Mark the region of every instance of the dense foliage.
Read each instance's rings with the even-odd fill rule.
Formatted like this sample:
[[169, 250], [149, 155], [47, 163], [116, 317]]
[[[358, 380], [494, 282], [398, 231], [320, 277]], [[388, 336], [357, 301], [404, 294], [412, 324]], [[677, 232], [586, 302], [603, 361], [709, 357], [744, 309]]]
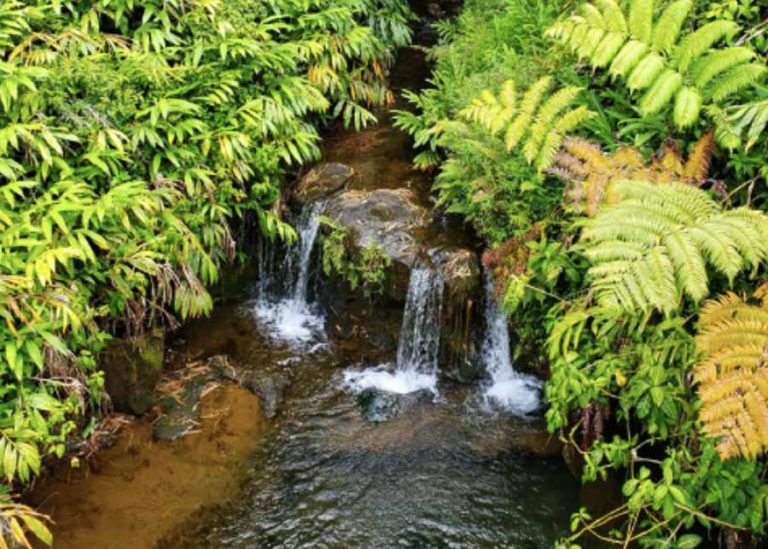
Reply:
[[[559, 545], [574, 548], [582, 536], [595, 536], [613, 545], [690, 548], [716, 538], [730, 547], [749, 546], [767, 532], [768, 516], [765, 451], [767, 441], [765, 288], [768, 218], [765, 214], [766, 137], [764, 9], [754, 1], [605, 0], [576, 4], [567, 1], [469, 0], [457, 21], [438, 25], [441, 42], [432, 52], [435, 63], [431, 89], [409, 96], [417, 112], [398, 114], [399, 125], [414, 135], [420, 167], [439, 170], [435, 185], [441, 205], [463, 216], [489, 245], [483, 261], [493, 272], [517, 334], [517, 350], [546, 349], [550, 375], [546, 388], [548, 425], [566, 444], [565, 453], [587, 481], [614, 476], [622, 479], [623, 504], [603, 517], [593, 518], [585, 508], [573, 515], [571, 536]], [[557, 106], [543, 99], [544, 89], [559, 89]], [[520, 101], [517, 89], [530, 90]]]
[[151, 327], [209, 312], [213, 302], [206, 288], [217, 281], [220, 267], [237, 253], [233, 224], [246, 215], [254, 217], [267, 237], [292, 238], [292, 229], [281, 221], [273, 208], [286, 172], [319, 156], [317, 128], [330, 117], [340, 117], [345, 124], [360, 127], [375, 119], [366, 107], [390, 101], [385, 79], [394, 48], [410, 40], [408, 5], [396, 0], [103, 0], [67, 2], [3, 0], [0, 4], [0, 351], [0, 474], [8, 484], [30, 480], [47, 454], [63, 455], [68, 436], [76, 429], [83, 412], [101, 407], [103, 379], [97, 368], [97, 354], [111, 335], [136, 335]]

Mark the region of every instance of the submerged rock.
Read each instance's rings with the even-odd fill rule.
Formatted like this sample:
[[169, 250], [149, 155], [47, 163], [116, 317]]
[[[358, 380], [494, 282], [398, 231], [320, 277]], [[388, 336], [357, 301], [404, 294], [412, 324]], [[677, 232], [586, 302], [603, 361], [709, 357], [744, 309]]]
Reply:
[[110, 397], [115, 412], [141, 415], [147, 412], [154, 403], [154, 390], [161, 377], [164, 358], [164, 339], [162, 331], [157, 330], [143, 337], [127, 339], [117, 339], [110, 342], [99, 357], [100, 367], [105, 373], [105, 388]]
[[381, 390], [374, 388], [368, 388], [361, 392], [358, 398], [358, 402], [361, 408], [361, 412], [364, 418], [368, 421], [376, 423], [386, 422], [396, 417], [402, 412], [406, 411], [419, 403], [431, 402], [433, 398], [432, 392], [425, 389], [405, 394], [400, 394]]
[[305, 175], [301, 178], [296, 187], [293, 194], [294, 199], [301, 205], [309, 203], [322, 198], [328, 197], [342, 190], [348, 182], [355, 174], [355, 170], [346, 165], [339, 163], [323, 163], [314, 167]]
[[209, 359], [209, 363], [223, 378], [231, 381], [260, 397], [264, 413], [267, 418], [272, 418], [277, 414], [277, 410], [284, 397], [284, 392], [290, 381], [286, 375], [255, 370], [235, 368], [226, 356], [216, 356]]

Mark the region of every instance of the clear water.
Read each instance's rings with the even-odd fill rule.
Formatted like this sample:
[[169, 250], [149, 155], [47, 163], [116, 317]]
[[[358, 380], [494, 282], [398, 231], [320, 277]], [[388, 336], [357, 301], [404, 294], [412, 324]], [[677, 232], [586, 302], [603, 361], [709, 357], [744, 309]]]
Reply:
[[485, 310], [486, 334], [482, 348], [482, 358], [488, 377], [484, 392], [484, 396], [488, 404], [514, 414], [526, 416], [541, 408], [542, 383], [539, 379], [516, 371], [513, 365], [507, 315], [500, 307], [495, 296], [493, 279], [487, 274], [485, 285]]
[[[506, 547], [540, 549], [551, 547], [553, 540], [566, 533], [569, 514], [577, 507], [578, 486], [558, 457], [547, 457], [536, 453], [546, 438], [539, 421], [519, 420], [507, 415], [489, 416], [471, 405], [475, 388], [441, 387], [441, 402], [421, 401], [390, 421], [376, 425], [363, 420], [356, 396], [342, 387], [339, 367], [360, 351], [339, 349], [310, 358], [299, 356], [289, 365], [292, 376], [291, 389], [260, 452], [252, 457], [250, 477], [236, 500], [196, 515], [177, 538], [162, 546], [177, 548], [275, 548], [320, 547], [324, 548], [455, 547], [485, 548]], [[237, 359], [242, 364], [276, 364], [275, 356], [254, 337], [238, 346], [244, 351]]]
[[406, 394], [425, 389], [437, 393], [437, 377], [440, 341], [440, 320], [442, 309], [444, 282], [440, 273], [436, 270], [426, 266], [419, 266], [412, 269], [409, 284], [398, 346], [396, 367], [393, 372], [387, 365], [364, 369], [350, 369], [345, 374], [345, 385], [356, 393], [369, 388], [374, 388], [387, 392]]

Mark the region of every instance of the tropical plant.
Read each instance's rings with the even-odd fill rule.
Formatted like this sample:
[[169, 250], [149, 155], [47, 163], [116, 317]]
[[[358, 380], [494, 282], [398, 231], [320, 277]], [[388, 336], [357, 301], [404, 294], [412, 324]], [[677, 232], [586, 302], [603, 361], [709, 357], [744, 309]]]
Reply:
[[751, 48], [744, 46], [713, 47], [731, 38], [740, 30], [735, 22], [724, 20], [712, 21], [689, 33], [685, 32], [685, 24], [693, 7], [693, 0], [675, 0], [655, 19], [655, 2], [651, 0], [630, 1], [630, 9], [624, 12], [614, 0], [602, 0], [594, 4], [586, 3], [581, 6], [581, 15], [574, 15], [552, 27], [547, 35], [566, 45], [582, 59], [598, 69], [607, 69], [613, 77], [622, 78], [631, 92], [644, 92], [638, 103], [640, 111], [645, 114], [658, 113], [674, 102], [673, 120], [680, 129], [698, 123], [703, 106], [722, 104], [759, 81], [768, 69], [763, 62], [755, 60], [756, 54]]
[[620, 181], [610, 187], [616, 203], [599, 211], [597, 215], [585, 222], [581, 235], [582, 250], [592, 263], [589, 272], [592, 287], [601, 305], [644, 311], [655, 309], [669, 314], [679, 308], [683, 294], [698, 303], [709, 294], [709, 276], [707, 267], [733, 281], [738, 274], [748, 268], [756, 268], [768, 257], [768, 218], [760, 212], [746, 208], [725, 210], [702, 190], [679, 183], [661, 186], [639, 181]]
[[713, 132], [707, 132], [694, 144], [687, 160], [683, 156], [677, 144], [671, 140], [667, 140], [659, 154], [647, 161], [636, 147], [623, 146], [611, 155], [604, 153], [599, 145], [583, 139], [569, 138], [565, 140], [562, 150], [556, 155], [554, 165], [546, 171], [568, 182], [566, 198], [568, 204], [575, 212], [593, 216], [610, 197], [610, 186], [612, 182], [624, 180], [640, 180], [658, 184], [680, 182], [701, 187], [707, 180], [715, 144]]
[[62, 456], [84, 413], [100, 411], [103, 399], [103, 376], [98, 370], [98, 354], [112, 336], [139, 336], [147, 330], [210, 312], [213, 302], [207, 289], [218, 281], [221, 266], [235, 257], [237, 243], [233, 229], [245, 216], [256, 220], [267, 239], [291, 239], [295, 233], [274, 208], [284, 176], [301, 164], [319, 158], [319, 127], [334, 116], [357, 128], [375, 119], [369, 109], [392, 100], [385, 82], [394, 49], [410, 40], [408, 5], [395, 0], [267, 0], [259, 3], [248, 0], [103, 0], [69, 3], [7, 0], [0, 5], [0, 354], [0, 446], [0, 471], [7, 484], [24, 483], [37, 473], [46, 455]]
[[505, 81], [497, 97], [488, 90], [483, 90], [478, 97], [459, 113], [461, 117], [484, 128], [493, 135], [503, 133], [504, 146], [510, 152], [521, 146], [523, 155], [526, 161], [542, 171], [550, 166], [566, 135], [592, 117], [593, 113], [585, 106], [573, 106], [582, 89], [577, 87], [567, 87], [557, 91], [550, 96], [547, 95], [553, 84], [552, 77], [545, 77], [534, 83], [520, 98], [514, 80]]
[[766, 360], [768, 349], [768, 287], [762, 285], [753, 296], [754, 304], [733, 293], [728, 293], [705, 304], [700, 313], [696, 346], [704, 359], [694, 367], [694, 380], [702, 405], [699, 413], [705, 434], [719, 441], [717, 449], [723, 460], [734, 456], [754, 458], [768, 449], [768, 367]]

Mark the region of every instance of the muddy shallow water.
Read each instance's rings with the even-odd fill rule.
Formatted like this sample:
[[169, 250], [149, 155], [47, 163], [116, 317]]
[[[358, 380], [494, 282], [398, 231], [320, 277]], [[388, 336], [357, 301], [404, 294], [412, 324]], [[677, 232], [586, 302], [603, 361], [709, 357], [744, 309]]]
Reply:
[[[311, 285], [326, 306], [325, 336], [295, 344], [276, 341], [258, 320], [252, 292], [247, 291], [218, 306], [210, 318], [188, 324], [173, 340], [167, 361], [175, 367], [225, 354], [241, 372], [255, 372], [281, 380], [275, 417], [265, 418], [257, 397], [241, 389], [226, 385], [204, 398], [200, 431], [175, 442], [152, 442], [150, 419], [141, 420], [127, 429], [116, 446], [99, 455], [96, 468], [84, 477], [63, 469], [34, 495], [55, 521], [56, 548], [89, 548], [346, 547], [490, 547], [545, 548], [567, 532], [568, 517], [579, 505], [579, 484], [568, 472], [545, 431], [542, 418], [520, 418], [485, 411], [478, 386], [461, 386], [441, 381], [436, 398], [419, 398], [390, 421], [374, 424], [364, 419], [358, 397], [343, 385], [345, 370], [393, 362], [403, 310], [393, 307], [364, 306], [313, 280]], [[409, 188], [428, 206], [430, 179], [410, 166], [410, 141], [393, 127], [385, 113], [380, 124], [359, 133], [336, 132], [324, 144], [325, 160], [348, 163], [357, 172], [350, 189]], [[417, 50], [408, 50], [400, 61], [394, 88], [412, 87], [424, 74], [423, 58]], [[468, 243], [462, 227], [437, 220], [426, 237], [432, 242]]]

